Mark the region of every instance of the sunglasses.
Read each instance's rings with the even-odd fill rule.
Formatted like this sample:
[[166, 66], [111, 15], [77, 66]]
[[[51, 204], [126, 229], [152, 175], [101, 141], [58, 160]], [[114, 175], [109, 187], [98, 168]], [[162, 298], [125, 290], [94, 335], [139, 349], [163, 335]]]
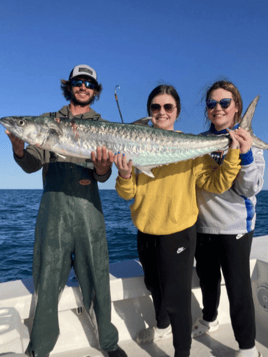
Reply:
[[230, 106], [232, 100], [235, 100], [231, 98], [224, 98], [219, 101], [213, 100], [208, 100], [206, 101], [206, 105], [208, 109], [214, 109], [218, 103], [219, 105], [220, 103], [221, 108], [226, 109]]
[[71, 80], [71, 86], [74, 87], [81, 87], [84, 82], [86, 88], [93, 89], [97, 88], [96, 87], [96, 85], [87, 80], [77, 79], [78, 80], [75, 79]]
[[[151, 112], [155, 114], [160, 112], [162, 106], [159, 104], [151, 104], [150, 106]], [[164, 104], [163, 106], [164, 110], [168, 113], [172, 113], [174, 110], [176, 106], [175, 106], [172, 104]]]

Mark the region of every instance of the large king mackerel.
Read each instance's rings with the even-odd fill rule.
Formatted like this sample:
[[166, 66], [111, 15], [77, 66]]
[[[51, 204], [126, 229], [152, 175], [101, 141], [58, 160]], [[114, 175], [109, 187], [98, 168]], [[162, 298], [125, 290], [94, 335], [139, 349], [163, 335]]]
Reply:
[[[54, 118], [46, 117], [29, 117], [9, 117], [1, 118], [0, 123], [13, 134], [27, 143], [35, 145], [60, 155], [77, 157], [82, 158], [91, 158], [91, 152], [96, 150], [97, 146], [105, 146], [114, 153], [119, 151], [126, 154], [127, 158], [132, 160], [135, 167], [146, 174], [153, 177], [151, 169], [155, 167], [194, 158], [215, 151], [226, 148], [229, 144], [229, 136], [203, 136], [163, 130], [141, 125], [124, 124], [107, 122], [100, 122], [88, 120], [73, 120], [61, 119], [57, 122]], [[263, 149], [268, 149], [268, 144], [255, 137], [252, 131], [251, 123], [259, 97], [256, 97], [249, 106], [244, 116], [240, 126], [249, 130], [254, 138], [253, 145]]]

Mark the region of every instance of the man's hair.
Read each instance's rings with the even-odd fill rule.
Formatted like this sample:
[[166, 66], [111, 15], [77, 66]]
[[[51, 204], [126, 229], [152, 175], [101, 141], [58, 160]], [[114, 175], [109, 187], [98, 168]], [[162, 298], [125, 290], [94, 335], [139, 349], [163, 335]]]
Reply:
[[[67, 101], [68, 101], [72, 98], [71, 91], [71, 81], [69, 80], [63, 80], [62, 78], [61, 83], [61, 87], [63, 94]], [[91, 103], [92, 103], [96, 100], [99, 100], [100, 95], [103, 89], [101, 84], [96, 82], [92, 82], [96, 85], [95, 92], [97, 94], [95, 94], [93, 99]]]

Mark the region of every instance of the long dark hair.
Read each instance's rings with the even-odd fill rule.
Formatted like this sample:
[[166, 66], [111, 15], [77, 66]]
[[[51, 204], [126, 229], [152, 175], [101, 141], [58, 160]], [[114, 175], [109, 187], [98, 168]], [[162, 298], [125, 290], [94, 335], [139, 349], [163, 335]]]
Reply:
[[169, 85], [160, 85], [153, 89], [148, 98], [147, 103], [147, 110], [149, 117], [150, 115], [150, 106], [153, 99], [155, 97], [158, 95], [165, 94], [171, 95], [174, 99], [176, 103], [177, 109], [177, 117], [179, 116], [181, 109], [180, 98], [176, 90], [173, 86]]

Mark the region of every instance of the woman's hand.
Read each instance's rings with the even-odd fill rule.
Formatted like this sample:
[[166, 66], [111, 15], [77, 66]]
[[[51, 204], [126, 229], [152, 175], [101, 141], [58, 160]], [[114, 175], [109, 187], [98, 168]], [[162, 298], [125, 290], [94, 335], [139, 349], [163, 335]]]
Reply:
[[130, 179], [131, 177], [132, 168], [133, 164], [132, 160], [130, 160], [127, 162], [125, 154], [117, 153], [114, 156], [114, 162], [119, 172], [119, 176], [123, 178], [124, 179]]
[[251, 148], [253, 140], [253, 139], [249, 131], [243, 128], [237, 128], [239, 129], [235, 130], [235, 135], [236, 139], [239, 143], [240, 147], [240, 153], [243, 154], [247, 153]]
[[238, 149], [240, 148], [240, 144], [238, 140], [236, 138], [235, 131], [233, 130], [227, 129], [227, 130], [230, 135], [231, 139], [232, 139], [230, 143], [229, 148], [234, 149]]

